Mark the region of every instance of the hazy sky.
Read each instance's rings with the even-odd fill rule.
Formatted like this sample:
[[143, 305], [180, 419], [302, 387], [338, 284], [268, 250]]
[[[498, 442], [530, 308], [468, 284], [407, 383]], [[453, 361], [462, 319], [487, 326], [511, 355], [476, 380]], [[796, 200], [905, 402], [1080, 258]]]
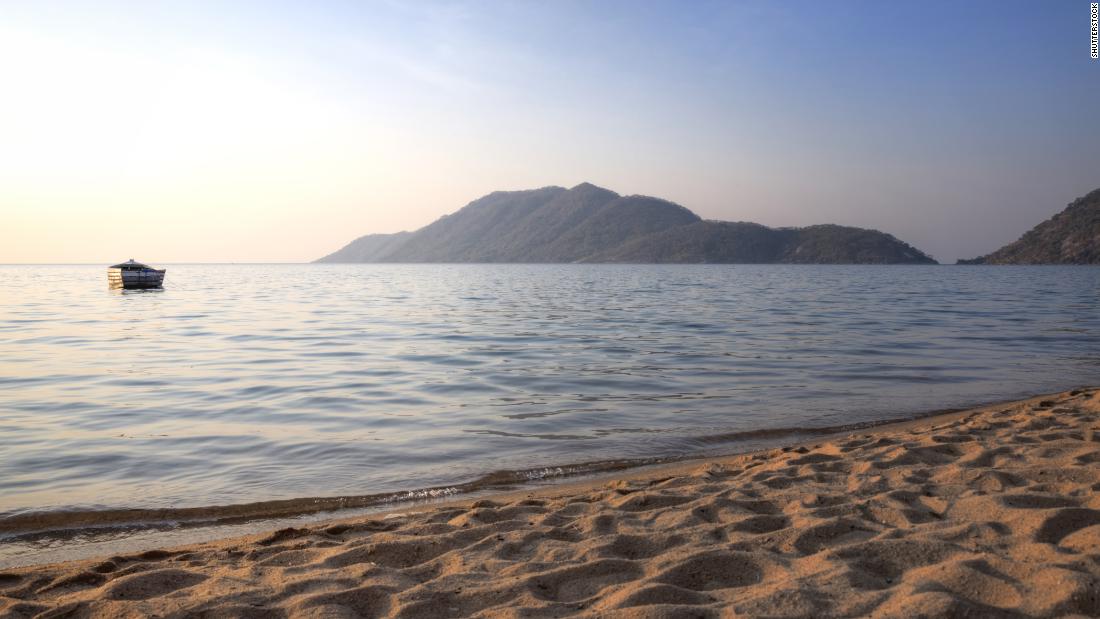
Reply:
[[0, 2], [0, 262], [110, 262], [131, 257], [153, 262], [312, 260], [363, 234], [418, 228], [490, 191], [592, 182], [619, 192], [655, 195], [681, 203], [707, 218], [755, 221], [776, 227], [831, 222], [883, 229], [946, 261], [986, 253], [1100, 185], [1100, 62], [1089, 58], [1089, 2], [647, 2], [561, 1], [442, 3], [414, 2], [11, 2]]

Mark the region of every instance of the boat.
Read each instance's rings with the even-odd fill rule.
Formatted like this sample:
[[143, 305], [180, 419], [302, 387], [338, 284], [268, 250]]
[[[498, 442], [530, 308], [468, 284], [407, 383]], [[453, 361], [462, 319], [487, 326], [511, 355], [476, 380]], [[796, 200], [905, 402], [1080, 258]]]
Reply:
[[161, 288], [166, 269], [155, 269], [145, 264], [134, 261], [131, 257], [129, 261], [108, 267], [108, 280], [111, 288], [140, 289]]

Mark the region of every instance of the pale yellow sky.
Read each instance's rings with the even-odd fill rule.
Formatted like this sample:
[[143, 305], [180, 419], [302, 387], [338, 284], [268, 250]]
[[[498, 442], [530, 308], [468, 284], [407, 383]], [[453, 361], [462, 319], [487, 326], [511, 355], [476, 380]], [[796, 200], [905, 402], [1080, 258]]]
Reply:
[[[372, 2], [340, 4], [111, 3], [10, 3], [0, 25], [0, 262], [112, 262], [131, 257], [153, 263], [200, 261], [310, 261], [364, 234], [418, 228], [491, 191], [592, 182], [619, 192], [655, 195], [681, 203], [707, 218], [755, 221], [776, 227], [831, 222], [884, 229], [946, 261], [985, 254], [1099, 185], [1100, 123], [1090, 107], [1100, 95], [1096, 68], [1068, 36], [1077, 26], [1072, 10], [1035, 12], [1021, 4], [995, 12], [947, 3], [935, 6], [790, 7], [766, 2], [700, 4], [690, 11], [675, 3]], [[876, 24], [900, 21], [939, 38], [933, 50], [920, 35], [884, 42]], [[1029, 32], [1005, 49], [997, 32]]]
[[[384, 139], [365, 117], [337, 101], [313, 96], [307, 85], [273, 73], [271, 68], [221, 50], [198, 49], [146, 55], [94, 41], [64, 40], [9, 29], [0, 34], [0, 57], [31, 59], [26, 63], [5, 62], [0, 77], [20, 94], [1, 103], [0, 198], [5, 206], [5, 232], [0, 261], [56, 262], [113, 259], [120, 253], [162, 260], [300, 260], [330, 247], [341, 222], [324, 217], [362, 203], [384, 172], [390, 181], [401, 180], [386, 163], [401, 151], [400, 143], [386, 156], [380, 146]], [[382, 219], [380, 226], [399, 227], [403, 221]]]

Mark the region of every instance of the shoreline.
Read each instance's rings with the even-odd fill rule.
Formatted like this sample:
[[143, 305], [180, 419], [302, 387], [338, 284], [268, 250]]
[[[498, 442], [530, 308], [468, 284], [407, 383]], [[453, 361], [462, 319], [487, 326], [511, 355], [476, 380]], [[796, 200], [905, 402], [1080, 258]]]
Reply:
[[[824, 427], [792, 428], [767, 428], [723, 434], [720, 438], [735, 436], [739, 440], [774, 438], [774, 445], [716, 453], [698, 452], [678, 456], [590, 461], [525, 469], [488, 472], [468, 482], [363, 495], [305, 497], [244, 503], [176, 508], [125, 508], [94, 510], [30, 511], [0, 518], [0, 569], [45, 565], [49, 562], [24, 562], [3, 556], [2, 545], [27, 541], [69, 539], [80, 536], [103, 536], [109, 538], [97, 546], [109, 545], [111, 536], [129, 540], [137, 533], [149, 538], [166, 531], [192, 531], [193, 535], [181, 534], [181, 544], [202, 543], [250, 534], [278, 527], [340, 521], [392, 512], [461, 504], [492, 496], [575, 488], [581, 490], [608, 479], [633, 479], [706, 462], [767, 452], [777, 448], [795, 447], [845, 434], [887, 432], [911, 424], [1001, 406], [1041, 400], [1072, 391], [1066, 390], [1016, 399], [998, 400], [962, 408], [936, 409], [899, 418]], [[78, 551], [75, 561], [96, 555]], [[148, 543], [132, 545], [130, 550], [151, 547]], [[206, 533], [227, 528], [227, 533]], [[795, 439], [788, 442], [779, 442], [784, 438]]]
[[917, 605], [930, 615], [1050, 616], [1100, 614], [1100, 388], [1087, 388], [945, 413], [802, 441], [764, 451], [683, 461], [433, 503], [126, 555], [0, 570], [0, 614], [20, 616], [65, 609], [91, 615], [222, 613], [231, 616], [315, 614], [385, 616], [503, 614], [631, 616], [716, 615], [731, 608], [751, 616], [906, 615]]

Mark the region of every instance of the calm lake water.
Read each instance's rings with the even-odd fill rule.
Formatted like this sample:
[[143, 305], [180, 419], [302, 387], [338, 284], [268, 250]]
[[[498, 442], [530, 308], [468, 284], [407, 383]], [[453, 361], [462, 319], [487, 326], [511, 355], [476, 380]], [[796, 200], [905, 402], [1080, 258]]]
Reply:
[[166, 289], [152, 292], [110, 291], [104, 266], [0, 266], [0, 519], [33, 511], [195, 507], [306, 497], [371, 494], [460, 484], [501, 469], [532, 477], [568, 472], [570, 463], [738, 451], [797, 438], [802, 430], [908, 417], [922, 412], [1100, 383], [1100, 269], [1084, 267], [445, 265], [167, 265]]

